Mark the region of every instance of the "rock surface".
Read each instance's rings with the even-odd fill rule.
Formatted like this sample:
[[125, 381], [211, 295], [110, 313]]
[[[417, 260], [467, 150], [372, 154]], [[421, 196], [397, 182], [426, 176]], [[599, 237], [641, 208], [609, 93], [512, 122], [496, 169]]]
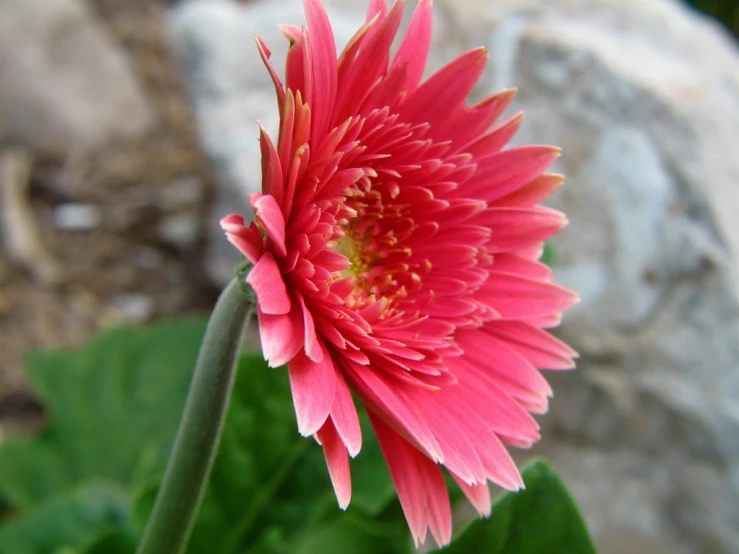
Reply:
[[[739, 539], [739, 341], [739, 169], [739, 56], [735, 45], [715, 26], [670, 0], [464, 0], [437, 0], [435, 42], [428, 68], [436, 69], [466, 49], [483, 44], [489, 48], [492, 62], [476, 94], [515, 85], [521, 90], [513, 107], [527, 114], [518, 142], [554, 143], [565, 148], [558, 169], [568, 175], [567, 185], [552, 203], [566, 212], [572, 224], [555, 241], [559, 281], [579, 291], [584, 301], [566, 319], [560, 333], [583, 354], [577, 372], [551, 376], [556, 391], [551, 414], [542, 420], [545, 439], [539, 449], [553, 459], [581, 503], [604, 554], [649, 553], [735, 552]], [[285, 42], [273, 31], [279, 23], [301, 24], [303, 17], [299, 2], [254, 1], [244, 6], [226, 0], [187, 1], [174, 8], [171, 20], [173, 42], [188, 75], [202, 140], [220, 175], [221, 188], [212, 221], [214, 279], [226, 281], [236, 260], [216, 225], [218, 217], [232, 211], [246, 212], [248, 194], [260, 188], [256, 118], [272, 132], [277, 124], [272, 86], [253, 45], [254, 33], [262, 34], [278, 59]], [[336, 0], [326, 2], [341, 44], [363, 19], [365, 3]]]
[[153, 124], [153, 114], [145, 96], [131, 72], [124, 54], [109, 38], [96, 20], [86, 2], [79, 0], [0, 0], [0, 140], [35, 149], [52, 148], [97, 149], [113, 139], [138, 137]]
[[739, 340], [739, 153], [739, 52], [721, 30], [672, 1], [570, 0], [509, 0], [458, 2], [442, 0], [437, 6], [453, 36], [488, 45], [492, 57], [485, 88], [520, 87], [515, 107], [527, 113], [518, 141], [560, 144], [564, 150], [558, 169], [567, 175], [567, 184], [552, 203], [566, 212], [572, 224], [555, 239], [558, 281], [580, 292], [583, 301], [566, 318], [560, 333], [582, 354], [577, 373], [555, 376], [552, 413], [542, 421], [548, 441], [540, 447], [554, 459], [575, 491], [605, 553], [650, 552], [735, 552], [739, 541]]

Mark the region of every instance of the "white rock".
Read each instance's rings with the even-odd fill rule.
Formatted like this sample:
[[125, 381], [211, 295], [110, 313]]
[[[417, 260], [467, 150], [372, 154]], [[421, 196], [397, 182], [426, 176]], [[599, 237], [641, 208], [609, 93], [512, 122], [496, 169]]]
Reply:
[[200, 236], [201, 228], [199, 214], [191, 211], [167, 215], [159, 224], [158, 229], [160, 237], [166, 242], [182, 250], [187, 250], [193, 248], [197, 243]]
[[54, 208], [53, 213], [54, 224], [56, 228], [60, 230], [77, 231], [84, 231], [91, 230], [99, 226], [102, 219], [102, 215], [99, 207], [90, 204], [72, 203], [59, 204]]
[[154, 303], [151, 297], [144, 294], [132, 292], [121, 292], [113, 295], [110, 299], [111, 306], [118, 311], [120, 315], [126, 323], [133, 324], [139, 324], [148, 321], [154, 313]]
[[142, 91], [130, 70], [123, 53], [108, 37], [95, 19], [86, 3], [80, 0], [0, 0], [0, 127], [0, 139], [34, 148], [52, 146], [65, 148], [92, 149], [107, 144], [111, 139], [137, 137], [149, 128], [153, 121], [152, 112]]

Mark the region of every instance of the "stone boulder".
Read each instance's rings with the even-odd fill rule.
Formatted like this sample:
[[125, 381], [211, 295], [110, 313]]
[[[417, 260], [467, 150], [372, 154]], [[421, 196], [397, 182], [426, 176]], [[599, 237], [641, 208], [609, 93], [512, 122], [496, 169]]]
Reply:
[[735, 44], [714, 24], [670, 0], [509, 0], [456, 2], [443, 0], [436, 5], [445, 27], [437, 53], [465, 42], [488, 45], [492, 59], [484, 88], [520, 87], [515, 107], [527, 113], [517, 141], [559, 144], [565, 150], [557, 169], [567, 175], [566, 185], [551, 204], [565, 211], [572, 223], [554, 240], [558, 280], [581, 293], [582, 303], [567, 315], [560, 334], [582, 354], [577, 372], [553, 376], [555, 394], [550, 415], [542, 419], [545, 439], [540, 448], [555, 461], [580, 501], [604, 553], [659, 552], [735, 552], [739, 541], [739, 292], [739, 53]]
[[107, 35], [84, 0], [0, 0], [0, 141], [30, 148], [95, 149], [117, 139], [127, 139], [139, 136], [153, 125], [153, 113], [121, 50]]

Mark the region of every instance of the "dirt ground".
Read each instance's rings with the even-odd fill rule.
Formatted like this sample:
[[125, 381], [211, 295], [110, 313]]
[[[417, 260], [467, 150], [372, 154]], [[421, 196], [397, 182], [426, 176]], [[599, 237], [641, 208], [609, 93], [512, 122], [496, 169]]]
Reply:
[[[57, 283], [44, 282], [30, 269], [14, 262], [4, 252], [0, 259], [0, 423], [22, 412], [34, 411], [22, 367], [24, 354], [33, 349], [78, 346], [99, 328], [117, 323], [141, 323], [160, 318], [207, 311], [217, 292], [206, 282], [202, 261], [202, 232], [187, 244], [174, 244], [161, 235], [161, 223], [169, 216], [182, 214], [193, 228], [200, 229], [213, 185], [207, 164], [198, 148], [183, 83], [166, 45], [164, 18], [167, 2], [160, 0], [95, 0], [91, 1], [109, 31], [129, 55], [132, 66], [157, 112], [158, 124], [152, 133], [135, 143], [119, 144], [100, 153], [29, 152], [32, 160], [29, 193], [41, 242], [61, 270]], [[53, 217], [55, 206], [70, 202], [95, 206], [101, 215], [99, 223], [89, 230], [58, 230]]]

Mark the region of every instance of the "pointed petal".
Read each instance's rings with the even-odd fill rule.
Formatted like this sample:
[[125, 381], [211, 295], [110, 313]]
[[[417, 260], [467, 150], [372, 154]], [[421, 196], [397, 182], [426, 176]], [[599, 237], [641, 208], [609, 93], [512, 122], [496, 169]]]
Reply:
[[574, 360], [577, 356], [576, 352], [566, 344], [550, 334], [525, 322], [507, 321], [489, 322], [485, 325], [485, 330], [505, 341], [525, 357], [536, 367], [550, 369], [569, 369], [575, 366]]
[[567, 220], [564, 214], [556, 210], [540, 206], [530, 208], [489, 208], [474, 219], [474, 223], [491, 228], [492, 232], [491, 238], [487, 246], [488, 250], [493, 253], [513, 251], [543, 242], [567, 225]]
[[375, 16], [379, 14], [382, 19], [387, 12], [387, 7], [386, 0], [370, 0], [368, 6], [366, 21], [371, 21]]
[[564, 176], [559, 174], [550, 174], [546, 173], [540, 175], [520, 188], [494, 201], [493, 206], [530, 207], [544, 200], [549, 197], [561, 187], [564, 181]]
[[579, 299], [578, 295], [560, 286], [509, 274], [492, 272], [485, 284], [479, 293], [503, 319], [521, 320], [547, 316], [560, 313], [578, 303]]
[[415, 9], [404, 37], [393, 61], [393, 67], [407, 63], [406, 90], [410, 93], [416, 89], [422, 78], [431, 42], [433, 15], [432, 0], [420, 0]]
[[335, 395], [330, 415], [338, 433], [352, 458], [360, 452], [362, 444], [362, 436], [361, 429], [355, 405], [348, 387], [345, 380], [337, 369]]
[[281, 114], [284, 107], [285, 99], [285, 89], [276, 72], [273, 66], [269, 60], [271, 53], [269, 49], [260, 37], [256, 37], [257, 46], [260, 56], [273, 81], [278, 100], [278, 108]]
[[261, 343], [263, 354], [270, 367], [274, 368], [279, 367], [290, 361], [303, 347], [303, 327], [301, 315], [294, 305], [292, 310], [288, 314], [280, 315], [273, 315], [267, 314], [258, 309], [258, 318]]
[[322, 362], [314, 362], [302, 353], [298, 352], [288, 365], [291, 389], [300, 435], [307, 436], [314, 434], [325, 422], [329, 415], [335, 396], [336, 377], [333, 361], [329, 353], [324, 350]]
[[220, 222], [221, 227], [226, 234], [228, 240], [252, 263], [256, 263], [261, 258], [263, 251], [263, 240], [258, 230], [251, 226], [246, 226], [243, 216], [236, 214], [230, 214], [222, 219]]
[[472, 144], [465, 147], [465, 151], [477, 158], [488, 156], [498, 152], [508, 144], [518, 130], [523, 120], [524, 115], [522, 111], [511, 117], [477, 140]]
[[258, 306], [263, 313], [274, 315], [286, 314], [290, 311], [291, 303], [278, 265], [270, 252], [265, 252], [249, 273], [245, 281], [255, 290]]
[[349, 461], [346, 448], [338, 434], [330, 418], [329, 417], [316, 435], [319, 441], [322, 446], [330, 477], [336, 496], [339, 506], [342, 510], [346, 510], [350, 502], [351, 496], [351, 479]]
[[508, 149], [478, 160], [478, 170], [460, 189], [464, 190], [465, 194], [491, 202], [509, 194], [529, 182], [549, 167], [561, 154], [560, 149], [550, 146], [524, 146]]
[[486, 48], [479, 48], [464, 54], [448, 64], [428, 79], [410, 95], [399, 111], [401, 120], [416, 123], [429, 123], [432, 127], [445, 121], [449, 113], [463, 103], [481, 76], [488, 58], [488, 54]]
[[492, 510], [492, 504], [490, 492], [487, 483], [483, 483], [475, 485], [469, 485], [463, 481], [453, 473], [449, 472], [469, 501], [481, 517], [490, 517]]
[[284, 190], [285, 184], [280, 160], [277, 149], [271, 139], [262, 125], [260, 123], [260, 137], [259, 137], [261, 157], [262, 181], [262, 193], [271, 195], [276, 199], [277, 203], [281, 205], [284, 197]]
[[317, 362], [323, 361], [322, 360], [324, 352], [320, 345], [315, 329], [314, 320], [310, 311], [306, 306], [304, 297], [300, 294], [296, 294], [301, 311], [302, 310], [304, 326], [305, 353], [312, 361]]
[[286, 257], [285, 230], [285, 220], [280, 207], [274, 196], [255, 193], [250, 196], [252, 207], [255, 211], [258, 222], [273, 243], [279, 256]]
[[325, 135], [328, 129], [329, 120], [335, 99], [337, 82], [337, 63], [336, 48], [332, 29], [328, 18], [320, 0], [304, 0], [304, 4], [309, 32], [308, 39], [312, 74], [312, 82], [318, 85], [314, 87], [312, 105], [313, 114], [311, 136], [312, 144], [317, 144]]
[[401, 437], [370, 411], [368, 414], [387, 464], [416, 546], [424, 542], [428, 527], [439, 547], [450, 543], [452, 530], [451, 511], [448, 494], [443, 476], [439, 467]]
[[440, 447], [428, 427], [408, 400], [403, 394], [402, 388], [396, 383], [389, 384], [374, 371], [369, 371], [363, 366], [354, 365], [349, 363], [346, 368], [345, 374], [353, 390], [359, 394], [364, 404], [379, 414], [383, 414], [383, 419], [390, 422], [396, 430], [402, 431], [409, 441], [413, 441], [418, 447], [426, 452], [435, 460], [442, 461], [443, 457]]

